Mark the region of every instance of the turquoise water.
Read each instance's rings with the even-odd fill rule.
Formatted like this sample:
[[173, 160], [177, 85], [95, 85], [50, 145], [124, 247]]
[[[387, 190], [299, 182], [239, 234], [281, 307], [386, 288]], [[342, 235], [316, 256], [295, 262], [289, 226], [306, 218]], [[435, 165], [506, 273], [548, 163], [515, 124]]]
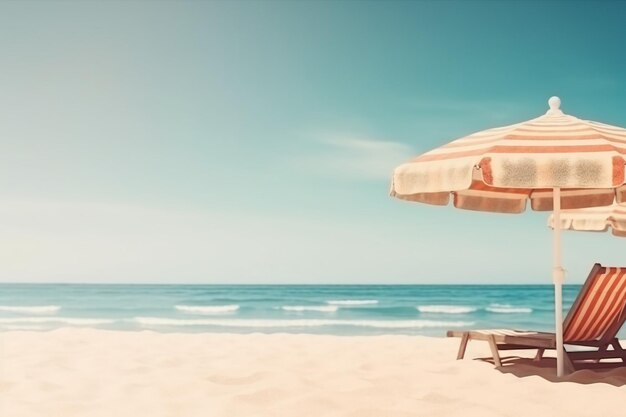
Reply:
[[[272, 333], [276, 332], [350, 335], [397, 334], [416, 334], [444, 336], [447, 329], [501, 328], [553, 330], [553, 290], [551, 286], [439, 285], [392, 286], [382, 285], [241, 286], [213, 285], [83, 285], [61, 284], [0, 284], [0, 330], [48, 330], [63, 327], [84, 327], [132, 331], [149, 330], [164, 332], [189, 332]], [[567, 311], [577, 294], [580, 286], [565, 286], [564, 291], [564, 306]]]

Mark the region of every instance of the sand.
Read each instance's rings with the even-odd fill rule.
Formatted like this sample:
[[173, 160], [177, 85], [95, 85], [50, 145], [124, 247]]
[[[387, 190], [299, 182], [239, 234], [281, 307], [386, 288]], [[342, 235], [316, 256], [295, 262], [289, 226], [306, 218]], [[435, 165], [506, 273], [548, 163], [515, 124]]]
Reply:
[[0, 417], [101, 416], [113, 417], [205, 416], [339, 416], [447, 416], [626, 416], [623, 406], [626, 395], [626, 368], [603, 371], [582, 370], [570, 375], [565, 382], [550, 382], [554, 373], [552, 358], [538, 364], [523, 360], [510, 359], [500, 371], [487, 362], [470, 358], [489, 356], [486, 343], [471, 342], [467, 352], [469, 360], [455, 361], [458, 339], [398, 336], [352, 337], [305, 335], [162, 334], [151, 332], [120, 332], [80, 329], [62, 329], [49, 332], [0, 332]]

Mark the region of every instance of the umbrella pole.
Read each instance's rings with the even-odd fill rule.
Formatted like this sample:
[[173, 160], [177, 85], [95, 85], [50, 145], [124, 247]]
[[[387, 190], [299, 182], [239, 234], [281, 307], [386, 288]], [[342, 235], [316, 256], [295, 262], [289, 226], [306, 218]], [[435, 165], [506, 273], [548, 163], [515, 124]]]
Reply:
[[553, 273], [555, 312], [556, 354], [557, 358], [557, 376], [560, 377], [564, 376], [564, 357], [563, 338], [562, 295], [562, 286], [564, 278], [564, 271], [561, 264], [561, 223], [560, 219], [561, 201], [561, 193], [560, 187], [553, 187], [553, 213], [554, 217], [553, 240]]

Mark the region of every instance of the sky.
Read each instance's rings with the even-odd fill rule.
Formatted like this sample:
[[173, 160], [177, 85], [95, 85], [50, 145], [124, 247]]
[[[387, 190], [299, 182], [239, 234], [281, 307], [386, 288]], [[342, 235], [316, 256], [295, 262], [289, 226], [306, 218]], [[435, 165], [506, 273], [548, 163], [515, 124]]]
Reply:
[[[1, 2], [0, 12], [0, 282], [233, 283], [382, 283], [394, 284], [551, 283], [551, 231], [546, 227], [547, 214], [528, 211], [522, 215], [496, 215], [399, 201], [388, 196], [392, 168], [418, 154], [475, 131], [522, 121], [545, 113], [549, 96], [558, 95], [566, 114], [626, 127], [626, 24], [626, 2], [557, 1], [270, 2], [262, 1]], [[563, 247], [567, 282], [582, 283], [593, 263], [626, 265], [626, 241], [607, 234], [565, 232]]]

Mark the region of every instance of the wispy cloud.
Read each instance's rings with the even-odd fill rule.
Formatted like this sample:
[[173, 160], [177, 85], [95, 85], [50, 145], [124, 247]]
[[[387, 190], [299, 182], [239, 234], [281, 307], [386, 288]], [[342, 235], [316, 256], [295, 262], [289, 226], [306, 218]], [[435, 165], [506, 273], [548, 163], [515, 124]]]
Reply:
[[307, 158], [306, 165], [315, 169], [316, 171], [334, 175], [339, 174], [347, 177], [368, 180], [389, 178], [392, 171], [395, 166], [407, 160], [416, 153], [409, 145], [393, 141], [377, 139], [351, 134], [343, 134], [334, 133], [317, 135], [315, 139], [322, 146], [319, 152]]
[[[414, 253], [423, 246], [413, 239], [420, 227], [420, 222], [377, 223], [365, 218], [346, 222], [340, 217], [308, 216], [300, 212], [260, 213], [252, 207], [240, 210], [212, 210], [183, 207], [134, 205], [121, 202], [95, 203], [76, 201], [17, 201], [2, 199], [0, 203], [0, 282], [91, 282], [126, 283], [130, 282], [213, 283], [298, 283], [379, 282], [388, 275], [391, 281], [407, 276], [407, 283], [414, 279]], [[389, 275], [389, 264], [395, 265], [402, 273]], [[432, 239], [423, 244], [432, 244]]]

